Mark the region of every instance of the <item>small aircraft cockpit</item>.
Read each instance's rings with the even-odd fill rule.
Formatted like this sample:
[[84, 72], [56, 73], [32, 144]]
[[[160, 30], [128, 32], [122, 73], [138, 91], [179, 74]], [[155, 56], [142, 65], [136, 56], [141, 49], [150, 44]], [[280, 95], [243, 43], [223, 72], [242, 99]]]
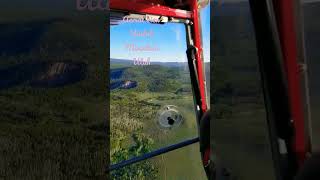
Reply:
[[[209, 85], [205, 79], [210, 77], [210, 7], [207, 1], [145, 1], [141, 0], [133, 1], [124, 1], [110, 0], [110, 7], [110, 131], [110, 160], [111, 164], [110, 169], [111, 179], [207, 179], [205, 168], [209, 160], [209, 137], [198, 138], [201, 119], [209, 107]], [[205, 145], [200, 145], [198, 141], [206, 141]]]
[[[213, 17], [208, 16], [209, 1], [185, 0], [120, 1], [110, 0], [111, 72], [111, 162], [110, 171], [112, 179], [184, 179], [251, 180], [319, 180], [319, 151], [318, 90], [317, 71], [319, 54], [315, 47], [318, 39], [319, 25], [311, 20], [313, 15], [317, 17], [320, 7], [318, 1], [291, 0], [222, 0], [213, 1]], [[213, 36], [213, 55], [207, 53], [210, 32]], [[209, 79], [214, 83], [211, 95]], [[214, 27], [211, 31], [208, 24]], [[210, 66], [213, 71], [210, 76]], [[209, 61], [214, 56], [214, 61]]]

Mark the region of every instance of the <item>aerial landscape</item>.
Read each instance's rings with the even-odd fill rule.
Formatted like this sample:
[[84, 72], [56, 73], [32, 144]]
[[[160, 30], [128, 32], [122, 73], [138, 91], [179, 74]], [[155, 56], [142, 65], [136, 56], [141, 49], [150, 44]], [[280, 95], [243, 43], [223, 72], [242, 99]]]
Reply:
[[107, 72], [104, 34], [105, 18], [101, 13], [89, 13], [76, 11], [73, 3], [45, 1], [34, 0], [25, 2], [15, 0], [8, 2], [1, 2], [0, 39], [0, 179], [107, 179], [106, 168], [108, 164], [108, 146], [106, 113], [107, 96], [106, 92]]
[[[132, 60], [137, 55], [126, 53], [131, 59], [122, 57], [108, 59], [109, 55], [106, 50], [107, 39], [106, 20], [109, 16], [99, 11], [95, 12], [77, 11], [74, 3], [70, 1], [57, 1], [53, 4], [51, 0], [32, 0], [25, 4], [18, 0], [13, 0], [8, 3], [0, 2], [0, 26], [0, 179], [68, 179], [72, 180], [85, 179], [108, 179], [108, 163], [113, 164], [198, 136], [189, 71], [184, 58], [186, 47], [180, 47], [181, 57], [171, 47], [185, 41], [183, 32], [172, 30], [172, 37], [168, 32], [162, 31], [171, 41], [164, 42], [155, 30], [151, 36], [156, 36], [166, 45], [158, 50], [169, 56], [161, 61], [152, 59], [146, 64], [135, 65]], [[211, 140], [218, 159], [229, 170], [233, 180], [270, 180], [275, 179], [266, 118], [266, 113], [261, 83], [254, 31], [248, 1], [229, 0], [233, 3], [224, 3], [220, 6], [213, 6], [214, 15], [211, 19], [214, 27], [211, 31], [213, 53], [211, 62], [205, 61], [205, 73], [213, 117], [211, 125]], [[110, 177], [115, 180], [151, 180], [155, 179], [178, 180], [198, 180], [207, 179], [203, 170], [198, 143], [112, 172]], [[306, 50], [310, 87], [313, 133], [314, 137], [320, 137], [320, 84], [318, 80], [320, 76], [320, 52], [318, 48], [320, 41], [320, 2], [316, 2], [303, 4]], [[161, 113], [169, 107], [177, 111], [179, 123], [169, 126], [162, 124]], [[320, 138], [313, 138], [314, 148], [320, 149]], [[115, 36], [112, 38], [122, 41], [131, 32], [127, 30], [124, 36]], [[148, 52], [157, 56], [156, 52]]]
[[[159, 148], [163, 147], [189, 139], [197, 137], [197, 127], [194, 109], [192, 91], [187, 63], [175, 62], [154, 62], [150, 65], [144, 66], [136, 66], [129, 60], [111, 59], [110, 80], [111, 91], [110, 94], [110, 100], [111, 150], [110, 155], [112, 164], [150, 152]], [[199, 150], [199, 146], [196, 144], [185, 148], [118, 170], [111, 173], [114, 179], [149, 179], [198, 179], [204, 176], [202, 168]], [[158, 114], [162, 107], [167, 105], [174, 105], [182, 116], [182, 122], [179, 126], [171, 128], [161, 127], [158, 121]], [[188, 173], [185, 172], [188, 168]]]
[[[185, 24], [172, 22], [164, 23], [152, 23], [140, 20], [127, 23], [125, 14], [117, 13], [111, 18], [110, 35], [110, 143], [110, 160], [113, 165], [135, 157], [139, 157], [162, 148], [191, 139], [198, 137], [198, 129], [194, 101], [186, 52], [187, 48], [187, 37]], [[199, 144], [197, 143], [125, 167], [111, 172], [112, 179], [142, 179], [199, 180], [206, 178], [201, 159]], [[209, 11], [209, 6], [203, 12], [203, 17], [204, 55], [206, 78], [210, 78]], [[206, 84], [209, 91], [210, 82]]]

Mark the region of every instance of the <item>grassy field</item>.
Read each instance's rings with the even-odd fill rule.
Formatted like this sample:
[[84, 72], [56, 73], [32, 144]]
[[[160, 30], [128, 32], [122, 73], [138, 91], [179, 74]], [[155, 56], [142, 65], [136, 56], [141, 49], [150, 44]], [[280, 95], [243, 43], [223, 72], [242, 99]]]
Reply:
[[[123, 147], [129, 148], [138, 143], [132, 139], [132, 134], [140, 134], [149, 138], [152, 142], [147, 152], [192, 138], [197, 137], [197, 126], [194, 111], [192, 92], [190, 90], [184, 93], [177, 91], [180, 87], [185, 87], [190, 86], [185, 79], [187, 74], [182, 74], [175, 76], [169, 73], [162, 72], [172, 72], [173, 67], [161, 67], [157, 66], [157, 70], [153, 67], [138, 67], [130, 66], [124, 69], [123, 76], [116, 80], [132, 80], [137, 81], [138, 85], [136, 88], [128, 89], [118, 89], [112, 90], [110, 95], [111, 99], [111, 132], [118, 132], [116, 137], [111, 135], [111, 161], [116, 162], [113, 156]], [[155, 179], [182, 179], [205, 179], [204, 172], [202, 168], [199, 150], [199, 146], [196, 144], [146, 161], [152, 166], [156, 168]], [[183, 116], [183, 121], [180, 126], [170, 130], [161, 128], [157, 121], [157, 114], [160, 109], [167, 105], [174, 105], [178, 107], [180, 112]], [[152, 83], [154, 75], [161, 79], [163, 85], [155, 85], [156, 88], [148, 86]], [[111, 69], [122, 68], [125, 66], [111, 63]], [[138, 178], [148, 179], [146, 172]], [[148, 68], [153, 69], [152, 73], [148, 72]], [[145, 73], [151, 73], [146, 78]], [[167, 76], [175, 77], [169, 79]], [[144, 153], [139, 153], [135, 155], [141, 155]], [[170, 85], [175, 83], [175, 87]], [[115, 175], [113, 179], [118, 179]], [[179, 69], [174, 70], [179, 71]]]

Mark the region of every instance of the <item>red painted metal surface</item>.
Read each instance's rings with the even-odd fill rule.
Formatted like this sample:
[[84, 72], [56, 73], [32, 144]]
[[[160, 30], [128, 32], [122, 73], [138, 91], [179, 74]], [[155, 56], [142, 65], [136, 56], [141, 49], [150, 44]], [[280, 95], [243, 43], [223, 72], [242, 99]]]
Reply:
[[157, 1], [137, 1], [133, 3], [132, 0], [111, 0], [110, 3], [110, 9], [115, 10], [119, 10], [131, 12], [135, 13], [146, 14], [160, 15], [172, 17], [176, 18], [191, 19], [193, 14], [189, 11], [177, 9], [175, 9], [165, 6], [160, 3], [154, 3]]
[[305, 160], [306, 154], [307, 144], [305, 136], [305, 126], [303, 110], [302, 103], [302, 96], [300, 86], [300, 77], [298, 71], [298, 49], [296, 36], [295, 23], [294, 6], [293, 1], [283, 0], [274, 0], [276, 15], [278, 23], [278, 27], [282, 49], [283, 54], [284, 62], [286, 69], [288, 81], [288, 87], [290, 100], [291, 112], [294, 125], [295, 132], [294, 139], [294, 150], [297, 156], [299, 165], [301, 166]]
[[201, 109], [204, 113], [207, 109], [206, 97], [205, 88], [206, 88], [204, 82], [204, 73], [202, 57], [203, 50], [202, 47], [200, 23], [200, 18], [198, 9], [198, 5], [197, 0], [192, 0], [188, 1], [190, 2], [192, 10], [193, 17], [192, 20], [194, 24], [193, 27], [194, 37], [194, 44], [198, 51], [197, 54], [196, 58], [197, 62], [198, 78], [200, 91], [201, 101], [202, 102], [201, 107]]

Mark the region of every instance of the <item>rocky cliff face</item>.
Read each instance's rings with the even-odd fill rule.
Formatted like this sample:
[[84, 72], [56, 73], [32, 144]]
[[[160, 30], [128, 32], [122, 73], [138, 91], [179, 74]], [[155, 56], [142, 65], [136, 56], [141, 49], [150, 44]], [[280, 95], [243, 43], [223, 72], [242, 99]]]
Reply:
[[56, 62], [54, 63], [48, 64], [45, 71], [41, 73], [40, 74], [36, 79], [32, 80], [31, 84], [34, 86], [52, 87], [63, 86], [65, 85], [74, 83], [82, 80], [85, 78], [86, 70], [86, 65], [81, 63], [60, 62]]
[[65, 62], [49, 62], [51, 63], [43, 62], [39, 62], [35, 63], [25, 63], [12, 66], [4, 69], [0, 69], [0, 89], [10, 88], [16, 86], [23, 85], [37, 87], [58, 87], [67, 85], [75, 83], [84, 79], [86, 75], [87, 69], [87, 65], [83, 63]]
[[111, 90], [118, 89], [130, 89], [134, 88], [138, 86], [138, 83], [135, 81], [129, 80], [125, 80], [127, 81], [118, 81], [111, 83]]

